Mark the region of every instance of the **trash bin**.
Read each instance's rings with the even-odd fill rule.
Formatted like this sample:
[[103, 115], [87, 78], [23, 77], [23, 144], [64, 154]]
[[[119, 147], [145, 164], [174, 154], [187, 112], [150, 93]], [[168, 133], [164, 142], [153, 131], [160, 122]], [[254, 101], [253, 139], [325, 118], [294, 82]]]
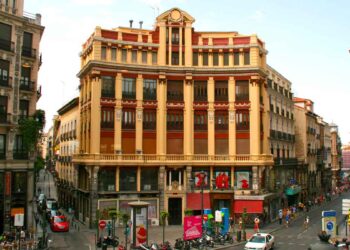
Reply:
[[239, 230], [238, 229], [237, 234], [236, 241], [240, 242], [241, 240], [241, 231]]

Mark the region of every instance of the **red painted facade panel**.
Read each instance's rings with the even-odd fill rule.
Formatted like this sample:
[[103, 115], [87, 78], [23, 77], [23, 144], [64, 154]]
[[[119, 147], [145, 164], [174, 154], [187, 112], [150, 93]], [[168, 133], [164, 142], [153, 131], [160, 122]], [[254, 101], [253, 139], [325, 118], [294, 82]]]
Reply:
[[203, 41], [203, 45], [208, 45], [208, 38], [203, 38], [202, 41]]
[[101, 30], [101, 36], [104, 38], [110, 39], [114, 39], [117, 40], [118, 33], [114, 31], [108, 30]]
[[250, 137], [250, 136], [249, 132], [238, 132], [237, 130], [236, 137], [238, 139], [249, 139]]
[[192, 45], [198, 45], [198, 43], [200, 35], [198, 33], [192, 32]]
[[136, 34], [122, 33], [122, 40], [125, 41], [130, 41], [137, 42], [138, 35]]
[[183, 137], [183, 132], [167, 132], [167, 139], [183, 139], [184, 135]]
[[142, 35], [142, 39], [143, 43], [147, 43], [148, 39], [148, 35]]
[[143, 134], [143, 138], [156, 138], [156, 132], [155, 131], [153, 132], [147, 131], [146, 133], [144, 130]]
[[159, 27], [157, 27], [155, 31], [151, 32], [152, 38], [152, 42], [158, 44], [159, 42]]
[[263, 213], [263, 201], [261, 200], [235, 200], [233, 205], [234, 207], [234, 213], [243, 213], [245, 207], [247, 209], [247, 213]]
[[207, 132], [194, 132], [194, 139], [207, 139], [208, 137], [208, 136]]
[[136, 133], [134, 132], [136, 131], [122, 131], [122, 138], [135, 138]]
[[215, 139], [228, 139], [228, 133], [217, 133], [216, 131], [215, 135]]
[[114, 130], [103, 130], [100, 132], [100, 136], [103, 137], [114, 137]]
[[213, 41], [213, 45], [228, 45], [228, 38], [214, 38], [212, 39]]
[[[186, 199], [187, 197], [187, 209], [196, 210], [201, 210], [201, 194], [199, 193], [188, 193]], [[209, 193], [203, 193], [203, 209], [209, 209], [211, 208], [210, 203], [210, 197]]]
[[250, 37], [238, 37], [233, 39], [235, 40], [233, 41], [234, 45], [243, 44], [249, 44], [250, 42]]

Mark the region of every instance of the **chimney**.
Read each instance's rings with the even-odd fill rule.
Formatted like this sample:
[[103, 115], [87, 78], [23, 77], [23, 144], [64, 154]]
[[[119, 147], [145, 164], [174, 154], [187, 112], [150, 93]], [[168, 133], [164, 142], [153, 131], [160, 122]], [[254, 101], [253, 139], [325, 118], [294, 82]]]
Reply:
[[130, 26], [130, 28], [132, 28], [133, 20], [129, 20]]
[[139, 21], [140, 27], [141, 30], [142, 28], [143, 21]]

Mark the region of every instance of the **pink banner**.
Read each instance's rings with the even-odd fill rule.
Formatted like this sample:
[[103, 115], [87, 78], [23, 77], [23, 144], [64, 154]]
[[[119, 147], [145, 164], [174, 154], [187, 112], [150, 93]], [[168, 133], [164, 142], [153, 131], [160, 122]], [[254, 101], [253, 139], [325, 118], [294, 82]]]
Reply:
[[185, 216], [184, 221], [184, 240], [189, 240], [199, 238], [201, 237], [202, 233], [201, 216]]

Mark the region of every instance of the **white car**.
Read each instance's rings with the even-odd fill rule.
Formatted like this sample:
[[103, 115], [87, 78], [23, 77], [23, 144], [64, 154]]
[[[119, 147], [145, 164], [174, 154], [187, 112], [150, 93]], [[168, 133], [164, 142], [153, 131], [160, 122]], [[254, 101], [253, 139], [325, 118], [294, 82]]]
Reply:
[[274, 248], [274, 244], [275, 240], [273, 235], [265, 233], [257, 233], [253, 235], [252, 235], [245, 245], [244, 249], [247, 250], [269, 250]]

